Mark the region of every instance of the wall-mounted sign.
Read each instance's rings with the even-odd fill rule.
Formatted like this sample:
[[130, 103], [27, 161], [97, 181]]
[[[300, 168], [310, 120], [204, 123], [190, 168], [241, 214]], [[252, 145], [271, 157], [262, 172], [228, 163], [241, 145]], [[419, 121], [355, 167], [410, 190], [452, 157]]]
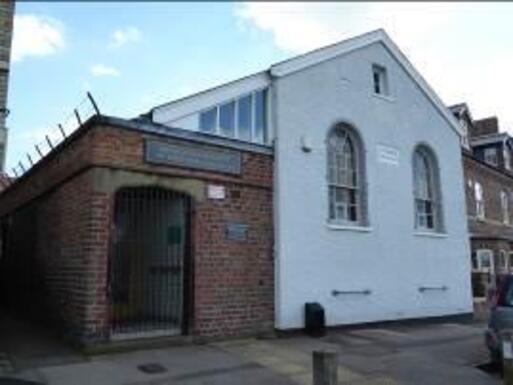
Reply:
[[248, 225], [244, 223], [236, 222], [228, 222], [226, 228], [226, 239], [234, 241], [245, 241], [247, 238], [247, 231]]
[[377, 152], [378, 160], [380, 163], [384, 163], [392, 165], [399, 165], [399, 152], [396, 148], [379, 144], [381, 145], [377, 145]]
[[225, 199], [226, 195], [225, 187], [220, 185], [215, 185], [209, 184], [207, 187], [207, 195], [209, 199], [221, 200]]
[[180, 141], [160, 141], [147, 139], [145, 143], [145, 161], [149, 163], [174, 166], [240, 175], [242, 166], [242, 157], [239, 151], [223, 149], [211, 146], [184, 142]]

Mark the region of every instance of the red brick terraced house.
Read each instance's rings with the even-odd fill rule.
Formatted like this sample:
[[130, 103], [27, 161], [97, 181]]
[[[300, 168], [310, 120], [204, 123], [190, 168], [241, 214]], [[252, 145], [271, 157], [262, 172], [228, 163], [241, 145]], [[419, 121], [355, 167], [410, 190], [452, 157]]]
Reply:
[[495, 286], [498, 275], [513, 271], [513, 218], [512, 213], [513, 195], [513, 165], [512, 160], [513, 140], [507, 132], [500, 132], [497, 117], [474, 120], [467, 105], [463, 103], [449, 107], [467, 134], [462, 137], [462, 146], [469, 231], [471, 248], [473, 294], [477, 301], [483, 301]]

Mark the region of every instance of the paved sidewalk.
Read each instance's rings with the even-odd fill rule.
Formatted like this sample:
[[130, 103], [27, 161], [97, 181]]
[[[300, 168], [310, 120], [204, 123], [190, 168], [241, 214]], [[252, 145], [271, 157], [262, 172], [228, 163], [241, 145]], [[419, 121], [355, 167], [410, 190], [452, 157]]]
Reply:
[[[474, 367], [487, 361], [487, 353], [483, 345], [482, 327], [458, 324], [429, 324], [421, 325], [356, 328], [329, 332], [326, 337], [316, 339], [301, 335], [286, 338], [268, 339], [241, 339], [208, 344], [139, 351], [90, 357], [75, 361], [67, 359], [61, 363], [48, 356], [43, 366], [40, 359], [32, 361], [34, 365], [17, 372], [16, 377], [53, 385], [142, 385], [146, 384], [159, 385], [169, 384], [198, 385], [264, 384], [269, 385], [308, 385], [312, 384], [311, 361], [311, 350], [324, 348], [335, 349], [339, 352], [339, 385], [461, 385], [499, 385], [500, 380]], [[153, 364], [161, 367], [163, 372], [151, 374], [141, 371], [139, 367], [145, 364]]]
[[[282, 374], [290, 378], [297, 384], [304, 385], [308, 385], [312, 384], [312, 356], [311, 351], [315, 349], [338, 349], [335, 344], [326, 343], [321, 341], [298, 337], [302, 342], [296, 341], [304, 346], [292, 346], [286, 341], [275, 340], [269, 341], [258, 341], [250, 340], [221, 343], [217, 345], [232, 354], [239, 355], [270, 369], [275, 372]], [[401, 384], [392, 378], [382, 374], [372, 375], [363, 375], [339, 363], [338, 370], [338, 374], [339, 384], [370, 385]]]
[[[17, 377], [53, 385], [137, 385], [150, 384], [155, 385], [174, 384], [193, 385], [206, 384], [219, 385], [242, 384], [255, 385], [259, 384], [294, 385], [293, 381], [258, 364], [227, 353], [218, 348], [206, 345], [207, 346], [194, 346], [149, 350], [118, 354], [112, 354], [94, 357], [90, 361], [76, 364], [39, 368], [19, 373]], [[162, 373], [148, 374], [143, 372], [137, 368], [145, 364], [158, 364], [166, 370]]]

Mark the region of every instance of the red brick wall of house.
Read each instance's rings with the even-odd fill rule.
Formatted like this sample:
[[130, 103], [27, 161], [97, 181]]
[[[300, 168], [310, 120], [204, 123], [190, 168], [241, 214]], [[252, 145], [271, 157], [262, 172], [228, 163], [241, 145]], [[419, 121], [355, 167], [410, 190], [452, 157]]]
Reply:
[[[89, 341], [104, 338], [108, 329], [107, 271], [109, 249], [109, 231], [111, 224], [115, 191], [107, 193], [96, 184], [94, 175], [120, 170], [147, 175], [157, 175], [162, 179], [170, 178], [201, 181], [205, 186], [210, 182], [225, 186], [227, 195], [225, 200], [193, 199], [192, 230], [192, 249], [194, 271], [193, 314], [190, 323], [190, 333], [199, 336], [218, 336], [248, 334], [271, 330], [273, 326], [274, 279], [272, 204], [273, 159], [271, 155], [245, 151], [243, 155], [242, 176], [231, 176], [209, 172], [189, 170], [173, 167], [151, 165], [144, 162], [144, 139], [157, 136], [121, 128], [94, 124], [56, 151], [3, 193], [0, 197], [0, 214], [4, 219], [20, 217], [20, 213], [33, 206], [33, 217], [35, 229], [31, 242], [36, 246], [33, 252], [25, 252], [21, 242], [11, 242], [1, 266], [4, 276], [13, 271], [22, 272], [24, 266], [13, 262], [26, 259], [36, 263], [37, 296], [53, 320], [57, 320], [76, 338]], [[232, 220], [248, 223], [248, 237], [246, 242], [226, 240], [225, 223]], [[13, 234], [14, 227], [10, 238], [22, 238], [17, 234]], [[14, 278], [9, 284], [16, 285]]]
[[[466, 192], [467, 213], [469, 217], [469, 229], [470, 233], [485, 235], [508, 237], [513, 239], [513, 198], [513, 176], [509, 175], [505, 172], [486, 164], [467, 155], [463, 156], [465, 190]], [[482, 184], [485, 210], [485, 220], [480, 220], [476, 219], [476, 207], [474, 187], [476, 182]], [[503, 223], [500, 195], [501, 191], [506, 191], [509, 195], [509, 224]]]
[[[476, 251], [480, 249], [487, 249], [493, 251], [495, 271], [498, 275], [513, 271], [513, 265], [504, 267], [500, 262], [500, 254], [502, 253], [513, 262], [509, 254], [513, 252], [513, 202], [511, 198], [513, 193], [513, 177], [504, 170], [487, 165], [466, 153], [463, 157], [468, 223], [473, 264], [477, 264], [477, 259]], [[487, 297], [494, 285], [493, 278], [490, 274], [473, 269], [472, 277], [473, 293], [475, 297]], [[480, 219], [476, 217], [475, 185], [476, 181], [482, 185], [485, 210], [485, 219]], [[509, 198], [509, 210], [510, 224], [503, 223], [500, 195], [501, 191], [507, 191]]]

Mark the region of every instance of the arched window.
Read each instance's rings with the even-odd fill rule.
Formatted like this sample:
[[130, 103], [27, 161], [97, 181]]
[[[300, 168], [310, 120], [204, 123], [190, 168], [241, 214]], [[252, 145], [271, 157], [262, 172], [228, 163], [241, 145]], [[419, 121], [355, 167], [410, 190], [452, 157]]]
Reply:
[[351, 127], [345, 124], [339, 124], [330, 132], [327, 145], [328, 163], [329, 214], [329, 219], [331, 223], [361, 225], [365, 224], [364, 193], [363, 153], [361, 143], [358, 136]]
[[438, 170], [435, 156], [430, 149], [425, 146], [418, 146], [414, 152], [413, 159], [413, 172], [414, 188], [415, 210], [415, 227], [421, 230], [438, 231], [442, 231], [442, 219], [439, 184], [438, 177]]

